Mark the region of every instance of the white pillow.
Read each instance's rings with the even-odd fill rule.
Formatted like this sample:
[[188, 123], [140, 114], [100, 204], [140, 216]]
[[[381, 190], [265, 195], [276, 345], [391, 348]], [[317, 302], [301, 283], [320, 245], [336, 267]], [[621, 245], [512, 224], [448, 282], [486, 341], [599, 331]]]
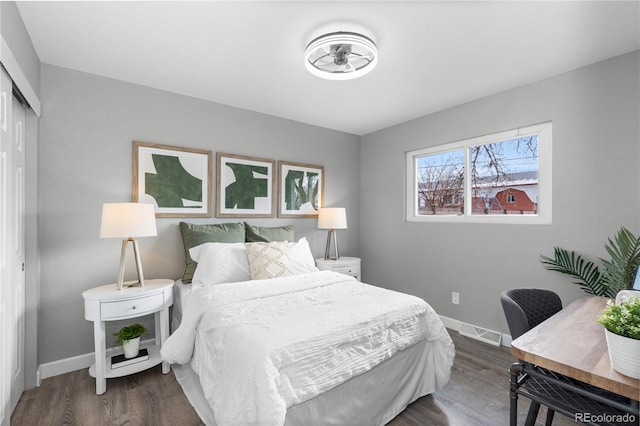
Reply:
[[315, 261], [310, 249], [309, 243], [305, 237], [303, 237], [297, 242], [293, 243], [289, 243], [288, 251], [287, 252], [291, 262], [291, 271], [293, 275], [303, 274], [310, 272], [316, 272], [320, 270], [315, 266]]
[[250, 269], [252, 280], [257, 280], [274, 278], [292, 275], [290, 268], [291, 263], [288, 254], [288, 244], [285, 242], [252, 242], [246, 244], [246, 251]]
[[244, 243], [205, 243], [189, 249], [190, 256], [197, 263], [192, 282], [193, 287], [200, 287], [204, 285], [212, 285], [224, 283], [246, 281], [251, 279], [248, 260]]

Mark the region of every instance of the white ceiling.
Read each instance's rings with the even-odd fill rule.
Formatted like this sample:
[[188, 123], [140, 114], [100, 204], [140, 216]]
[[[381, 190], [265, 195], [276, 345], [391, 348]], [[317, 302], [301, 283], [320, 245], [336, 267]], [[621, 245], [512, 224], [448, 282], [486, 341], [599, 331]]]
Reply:
[[[399, 1], [345, 1], [333, 2], [288, 1], [210, 2], [16, 2], [41, 62], [126, 81], [345, 132], [361, 135], [517, 86], [522, 85], [640, 48], [640, 1], [565, 2]], [[304, 68], [303, 55], [307, 42], [324, 31], [361, 30], [377, 42], [380, 60], [375, 70], [360, 79], [345, 81], [326, 81], [313, 76]]]

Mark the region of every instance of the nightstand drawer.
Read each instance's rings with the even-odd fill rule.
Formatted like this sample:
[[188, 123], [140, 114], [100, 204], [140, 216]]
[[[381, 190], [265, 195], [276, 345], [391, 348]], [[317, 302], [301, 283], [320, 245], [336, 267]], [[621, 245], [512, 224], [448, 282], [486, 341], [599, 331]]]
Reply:
[[320, 258], [314, 259], [319, 270], [328, 270], [350, 276], [356, 278], [359, 282], [361, 278], [361, 262], [360, 258], [352, 257], [341, 257], [338, 259], [326, 259]]
[[355, 265], [351, 265], [353, 266], [333, 266], [332, 269], [335, 272], [341, 273], [347, 275], [353, 276], [357, 276], [360, 274], [360, 270], [359, 266]]
[[144, 297], [110, 302], [102, 302], [100, 306], [101, 310], [101, 319], [104, 320], [115, 319], [123, 317], [127, 317], [133, 315], [137, 316], [142, 315], [146, 312], [152, 312], [163, 308], [164, 298], [162, 293]]

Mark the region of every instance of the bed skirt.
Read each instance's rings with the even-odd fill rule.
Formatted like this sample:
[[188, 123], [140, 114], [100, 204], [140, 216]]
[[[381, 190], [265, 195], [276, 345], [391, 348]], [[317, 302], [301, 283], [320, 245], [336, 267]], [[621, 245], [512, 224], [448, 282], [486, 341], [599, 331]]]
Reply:
[[[406, 408], [409, 404], [422, 396], [433, 393], [436, 388], [436, 373], [433, 367], [430, 342], [422, 341], [417, 344], [404, 350], [370, 370], [345, 382], [331, 390], [308, 401], [288, 408], [285, 420], [285, 426], [332, 425], [383, 425], [389, 422]], [[173, 364], [172, 368], [187, 397], [204, 423], [209, 426], [216, 426], [215, 418], [211, 409], [205, 398], [197, 376], [188, 364], [181, 365]]]

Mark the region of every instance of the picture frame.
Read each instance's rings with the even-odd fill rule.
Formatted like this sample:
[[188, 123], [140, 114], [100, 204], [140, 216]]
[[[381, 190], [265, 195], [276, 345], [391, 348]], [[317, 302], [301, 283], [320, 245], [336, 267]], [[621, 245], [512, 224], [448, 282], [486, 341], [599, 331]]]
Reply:
[[133, 141], [133, 201], [154, 204], [157, 217], [173, 218], [184, 217], [212, 217], [212, 151], [137, 141]]
[[262, 217], [267, 218], [275, 216], [275, 160], [217, 152], [216, 157], [216, 217], [222, 218], [229, 217]]
[[284, 161], [279, 161], [278, 185], [279, 189], [278, 217], [317, 217], [319, 208], [323, 207], [324, 199], [324, 166]]

